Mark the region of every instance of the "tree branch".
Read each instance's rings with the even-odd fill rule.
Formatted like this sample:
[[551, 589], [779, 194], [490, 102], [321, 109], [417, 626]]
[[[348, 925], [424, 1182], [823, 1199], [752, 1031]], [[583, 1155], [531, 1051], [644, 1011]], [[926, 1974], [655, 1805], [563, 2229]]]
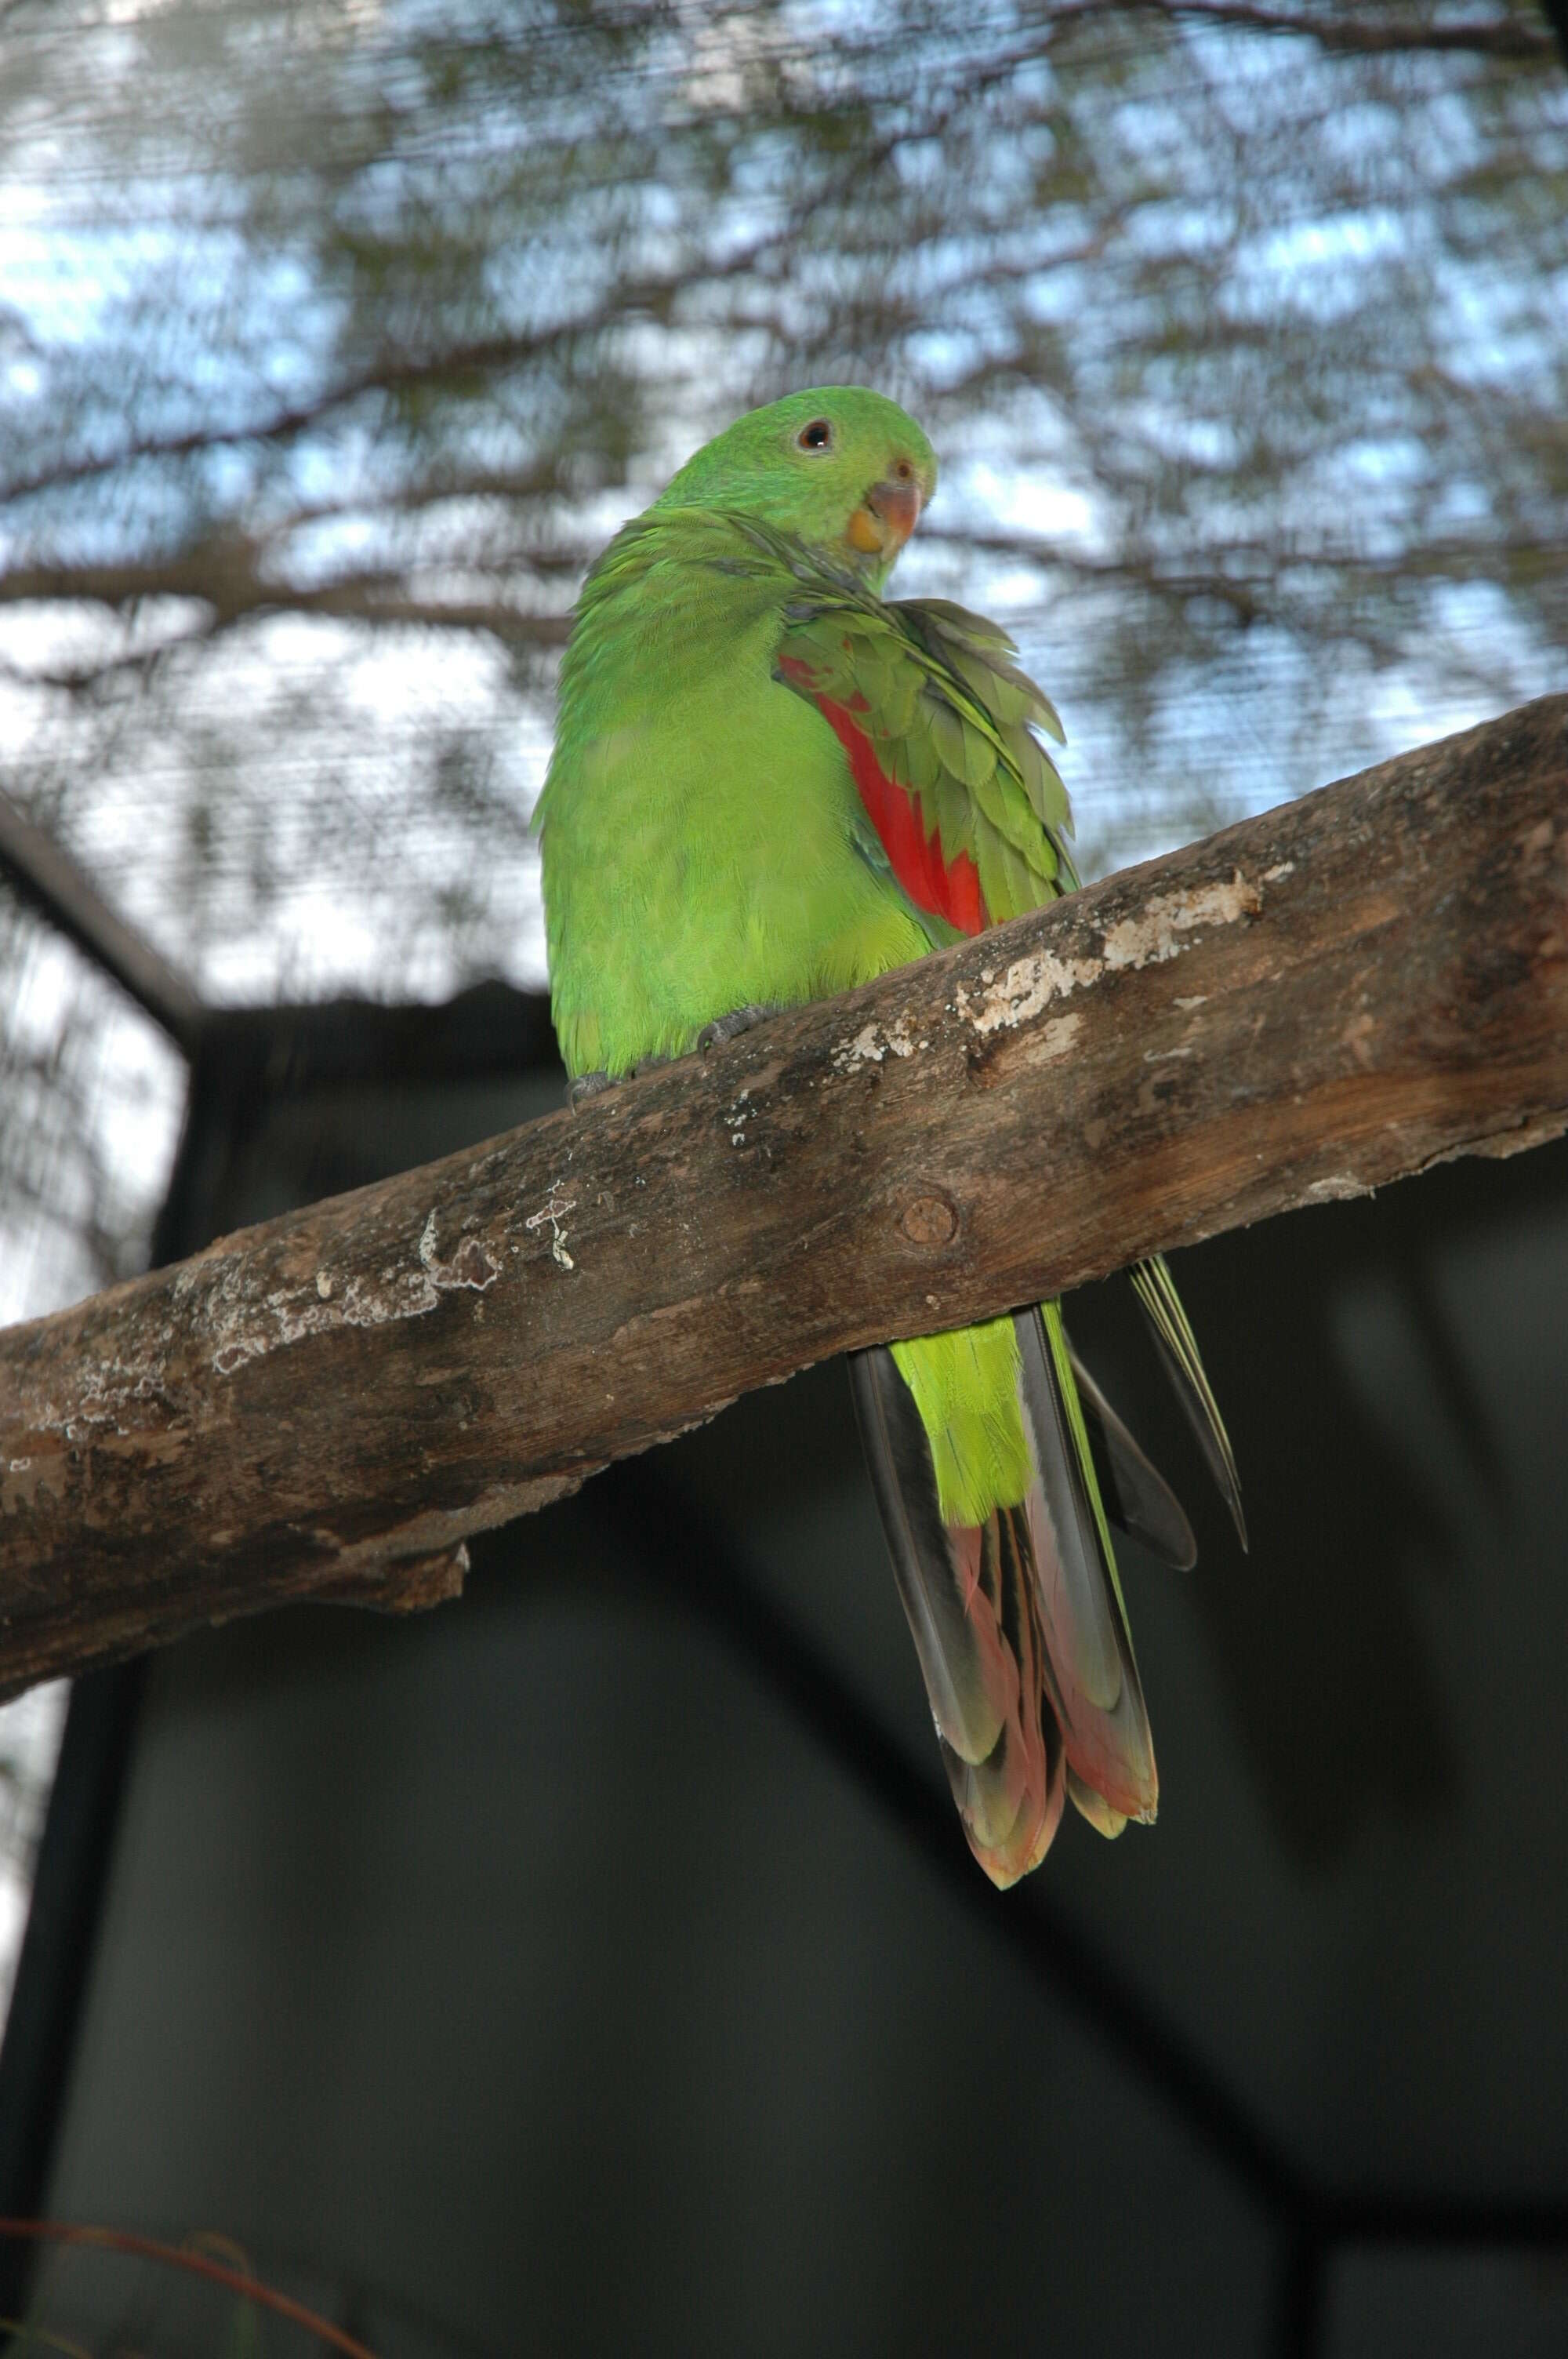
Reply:
[[1382, 19], [1354, 8], [1335, 19], [1297, 10], [1251, 5], [1251, 0], [1141, 0], [1160, 14], [1194, 22], [1208, 21], [1272, 34], [1312, 38], [1323, 50], [1356, 54], [1406, 54], [1445, 51], [1534, 61], [1551, 58], [1554, 48], [1551, 33], [1511, 17], [1432, 22], [1386, 16]]
[[1568, 1128], [1568, 697], [1553, 697], [1269, 813], [827, 1005], [790, 1011], [731, 1043], [445, 1161], [222, 1241], [190, 1261], [0, 1335], [0, 1691], [133, 1650], [201, 1622], [314, 1594], [414, 1604], [451, 1590], [464, 1537], [560, 1495], [600, 1466], [708, 1417], [734, 1395], [841, 1349], [989, 1315], [1107, 1273], [1131, 1259], [1304, 1203], [1362, 1191], [1462, 1151], [1512, 1153]]
[[[205, 608], [210, 618], [202, 627], [136, 654], [136, 662], [194, 638], [209, 638], [254, 615], [283, 612], [385, 625], [413, 624], [449, 629], [485, 630], [510, 645], [563, 646], [570, 629], [570, 614], [531, 612], [498, 600], [422, 598], [408, 593], [402, 571], [380, 571], [341, 575], [322, 583], [300, 584], [267, 572], [265, 558], [274, 535], [254, 536], [232, 527], [167, 557], [101, 563], [51, 564], [0, 568], [0, 604], [50, 602], [81, 603], [124, 609], [155, 598], [189, 601]], [[83, 683], [106, 667], [90, 667], [79, 676]], [[78, 684], [68, 674], [56, 684]]]

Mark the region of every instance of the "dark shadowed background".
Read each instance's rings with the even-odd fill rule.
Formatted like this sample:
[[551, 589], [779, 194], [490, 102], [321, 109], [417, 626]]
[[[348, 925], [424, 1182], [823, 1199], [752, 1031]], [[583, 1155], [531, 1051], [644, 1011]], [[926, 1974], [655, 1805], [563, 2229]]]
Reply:
[[[945, 484], [899, 579], [999, 614], [1064, 712], [1085, 865], [1112, 866], [1562, 684], [1568, 623], [1568, 79], [1546, 14], [1497, 5], [596, 5], [13, 0], [0, 10], [0, 786], [214, 1008], [189, 1061], [28, 891], [0, 891], [0, 1317], [26, 1316], [230, 1227], [487, 1135], [557, 1102], [529, 810], [547, 752], [554, 666], [583, 564], [692, 446], [741, 407], [812, 380], [873, 381], [928, 424]], [[1568, 1843], [1557, 1763], [1567, 1659], [1568, 1157], [1556, 1147], [1215, 1241], [1179, 1272], [1239, 1447], [1254, 1545], [1240, 1558], [1114, 1287], [1074, 1304], [1079, 1341], [1190, 1501], [1203, 1553], [1191, 1577], [1129, 1566], [1165, 1791], [1160, 1829], [1108, 1846], [1076, 1822], [1027, 1888], [1000, 1899], [971, 1866], [946, 1799], [837, 1367], [818, 1369], [482, 1546], [465, 1602], [404, 1626], [323, 1609], [236, 1626], [78, 1689], [39, 1853], [56, 1714], [35, 1700], [0, 1714], [0, 1940], [14, 1958], [35, 1854], [38, 1896], [0, 2065], [0, 2207], [222, 2237], [384, 2354], [667, 2351], [1557, 2352], [1568, 2344]], [[303, 2351], [304, 2337], [119, 2259], [68, 2255], [31, 2273], [0, 2245], [0, 2305], [96, 2352]]]

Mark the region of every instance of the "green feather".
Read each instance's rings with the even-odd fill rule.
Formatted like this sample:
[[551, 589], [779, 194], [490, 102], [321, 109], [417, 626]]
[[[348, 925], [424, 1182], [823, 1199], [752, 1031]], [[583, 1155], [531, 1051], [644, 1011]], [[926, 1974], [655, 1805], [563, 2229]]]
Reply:
[[892, 1343], [892, 1355], [915, 1400], [930, 1443], [942, 1514], [946, 1522], [971, 1527], [984, 1524], [994, 1508], [1023, 1500], [1033, 1475], [1017, 1401], [1019, 1357], [1011, 1317], [935, 1336]]

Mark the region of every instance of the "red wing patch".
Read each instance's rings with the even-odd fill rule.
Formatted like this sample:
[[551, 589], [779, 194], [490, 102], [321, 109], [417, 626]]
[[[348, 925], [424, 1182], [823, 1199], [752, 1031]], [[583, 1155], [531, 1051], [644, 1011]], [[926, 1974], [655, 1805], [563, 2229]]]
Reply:
[[[808, 696], [832, 727], [845, 749], [856, 786], [899, 882], [919, 908], [944, 919], [968, 935], [979, 934], [989, 924], [977, 868], [970, 853], [962, 851], [951, 863], [943, 860], [938, 832], [926, 836], [916, 799], [884, 772], [868, 736], [857, 722], [854, 709], [816, 690], [808, 665], [785, 657], [778, 667], [786, 679]], [[863, 712], [864, 700], [854, 701]]]

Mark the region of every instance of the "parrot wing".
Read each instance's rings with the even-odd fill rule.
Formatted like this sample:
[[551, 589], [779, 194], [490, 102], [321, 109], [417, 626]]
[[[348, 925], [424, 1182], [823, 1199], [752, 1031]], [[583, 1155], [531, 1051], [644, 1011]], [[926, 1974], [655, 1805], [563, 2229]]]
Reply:
[[589, 576], [579, 608], [579, 629], [588, 643], [600, 607], [633, 613], [637, 598], [655, 592], [666, 604], [698, 603], [719, 576], [731, 625], [764, 606], [783, 610], [774, 675], [822, 712], [846, 748], [858, 789], [898, 881], [919, 908], [972, 934], [1077, 887], [1066, 844], [1072, 828], [1066, 789], [1034, 731], [1065, 742], [1052, 703], [1016, 666], [1014, 642], [997, 625], [944, 600], [889, 602], [788, 533], [738, 511], [678, 508], [651, 512], [625, 526]]
[[995, 625], [944, 601], [883, 602], [860, 584], [826, 573], [816, 592], [790, 598], [775, 665], [776, 675], [817, 706], [844, 744], [857, 788], [898, 881], [919, 907], [968, 934], [1054, 898], [1078, 884], [1065, 844], [1072, 827], [1065, 788], [1035, 729], [1064, 742], [1055, 709], [1013, 662], [1014, 644]]

